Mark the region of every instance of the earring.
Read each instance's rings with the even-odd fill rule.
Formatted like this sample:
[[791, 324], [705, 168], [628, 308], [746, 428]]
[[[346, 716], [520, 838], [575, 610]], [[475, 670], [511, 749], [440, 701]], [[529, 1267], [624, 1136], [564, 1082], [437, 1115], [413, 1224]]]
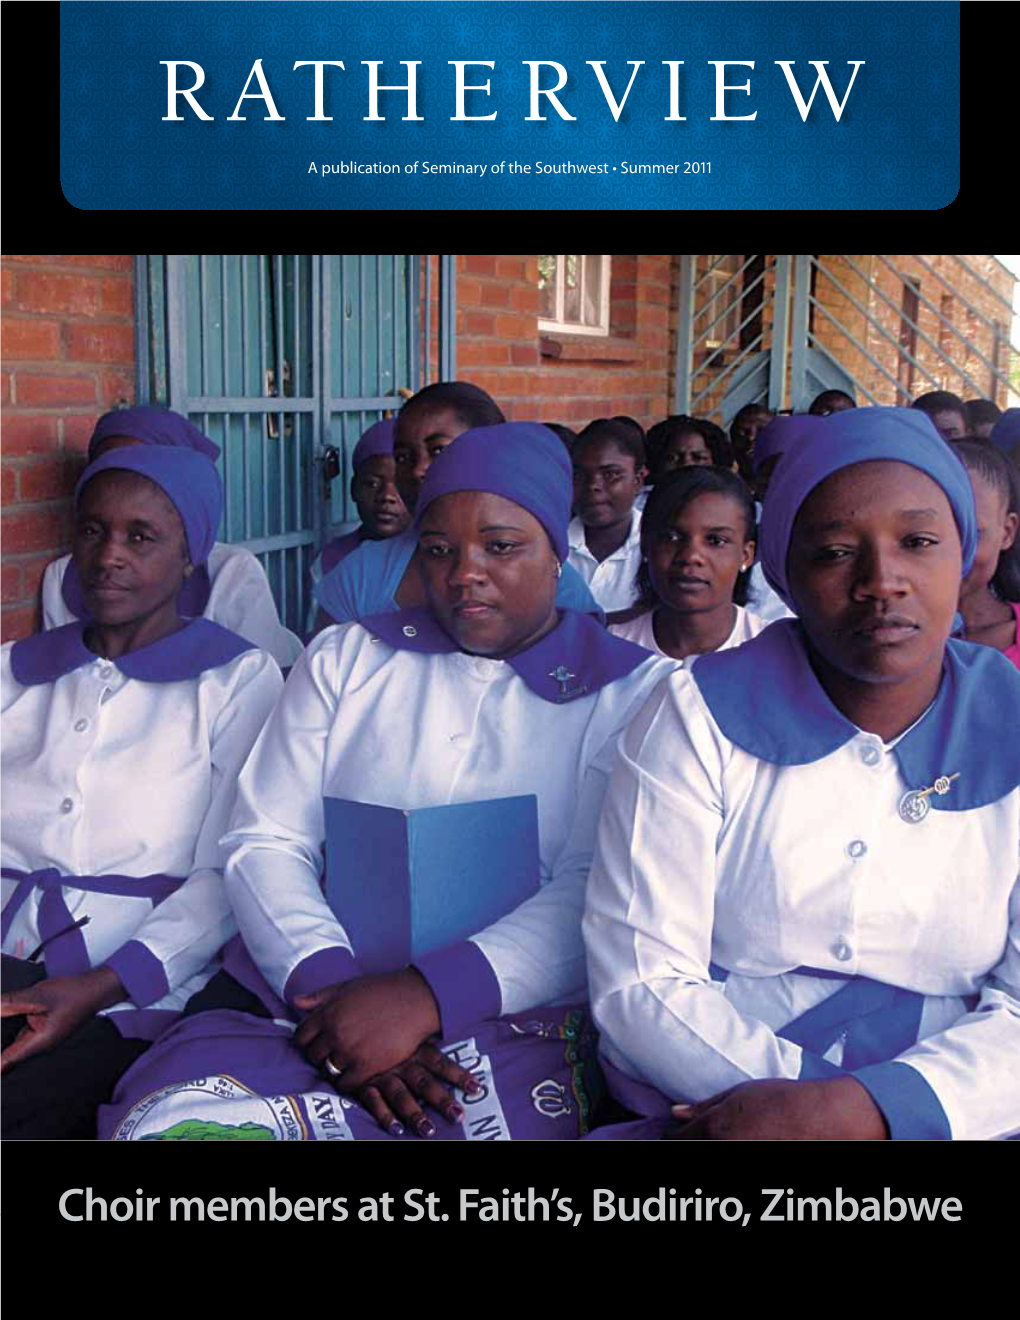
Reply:
[[563, 568], [562, 563], [557, 563], [557, 568], [556, 575], [559, 579], [562, 575]]

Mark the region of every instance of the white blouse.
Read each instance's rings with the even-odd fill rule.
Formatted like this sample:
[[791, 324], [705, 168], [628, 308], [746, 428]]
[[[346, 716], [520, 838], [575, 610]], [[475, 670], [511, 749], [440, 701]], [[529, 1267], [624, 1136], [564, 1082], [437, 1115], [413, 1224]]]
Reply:
[[[282, 625], [266, 574], [256, 557], [244, 547], [215, 542], [207, 566], [212, 589], [203, 615], [269, 653], [282, 669], [291, 667], [303, 648], [300, 639]], [[70, 611], [62, 596], [63, 576], [72, 556], [66, 555], [47, 565], [42, 582], [42, 606], [43, 628], [48, 630], [74, 621], [76, 616]]]
[[[666, 655], [657, 644], [654, 631], [654, 608], [627, 622], [611, 625], [608, 630], [615, 635], [662, 655]], [[734, 606], [736, 617], [732, 631], [718, 649], [722, 650], [741, 645], [755, 636], [767, 625], [767, 621], [739, 606]], [[674, 662], [681, 667], [688, 667], [695, 657], [691, 656]]]
[[[208, 978], [210, 961], [236, 928], [222, 882], [219, 842], [232, 807], [238, 774], [281, 689], [283, 683], [275, 660], [256, 648], [186, 681], [150, 682], [124, 676], [113, 661], [99, 658], [52, 681], [23, 686], [12, 676], [9, 643], [0, 650], [0, 704], [3, 736], [2, 865], [27, 873], [52, 867], [66, 876], [188, 876], [184, 884], [155, 908], [148, 897], [105, 894], [63, 885], [63, 896], [73, 919], [90, 916], [81, 931], [92, 967], [100, 965], [131, 939], [149, 950], [138, 984], [159, 984], [161, 968], [170, 992], [154, 1000], [124, 1002], [110, 1012], [131, 1008], [179, 1009]], [[26, 958], [41, 941], [38, 914], [44, 891], [33, 887], [15, 915], [2, 951]], [[4, 906], [19, 886], [16, 879], [1, 880]]]
[[324, 900], [320, 887], [324, 794], [392, 807], [411, 808], [535, 793], [538, 799], [541, 892], [472, 939], [497, 979], [503, 1013], [583, 993], [585, 974], [580, 918], [597, 817], [611, 762], [613, 739], [672, 664], [652, 655], [629, 674], [562, 706], [539, 697], [509, 663], [459, 652], [432, 654], [394, 648], [354, 622], [325, 630], [312, 642], [293, 669], [280, 702], [239, 779], [237, 809], [224, 845], [231, 850], [225, 878], [245, 944], [272, 988], [281, 996], [313, 988], [305, 973], [317, 967], [320, 986], [338, 978], [322, 972], [330, 951], [350, 959], [351, 943]]
[[[584, 920], [592, 1004], [605, 1057], [615, 1067], [677, 1101], [699, 1101], [747, 1079], [806, 1076], [806, 1051], [775, 1033], [847, 982], [794, 972], [799, 967], [822, 969], [837, 977], [862, 976], [925, 995], [916, 1041], [883, 1068], [908, 1065], [923, 1081], [895, 1074], [917, 1093], [933, 1094], [953, 1137], [1000, 1137], [1020, 1130], [1020, 893], [1016, 873], [1020, 844], [1020, 788], [979, 810], [933, 811], [919, 824], [902, 820], [897, 809], [907, 787], [889, 743], [862, 731], [836, 751], [809, 764], [785, 766], [758, 759], [725, 739], [694, 681], [695, 668], [675, 674], [655, 692], [623, 737], [600, 825]], [[840, 1066], [843, 1048], [838, 1040], [823, 1059]], [[961, 1001], [965, 995], [981, 996], [975, 1012]]]
[[630, 530], [627, 538], [621, 546], [604, 560], [598, 561], [588, 548], [585, 539], [585, 526], [579, 517], [574, 517], [568, 525], [569, 564], [581, 575], [599, 606], [606, 613], [628, 609], [634, 604], [637, 594], [635, 579], [640, 563], [640, 543], [641, 513], [636, 507], [632, 513]]

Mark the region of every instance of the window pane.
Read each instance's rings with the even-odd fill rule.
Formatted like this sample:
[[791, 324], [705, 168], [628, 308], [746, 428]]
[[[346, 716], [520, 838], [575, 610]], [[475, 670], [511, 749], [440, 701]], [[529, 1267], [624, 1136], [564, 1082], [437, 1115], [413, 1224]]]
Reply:
[[540, 303], [540, 316], [544, 318], [555, 318], [556, 308], [556, 290], [555, 286], [556, 256], [539, 256], [539, 287], [541, 296]]
[[565, 270], [564, 316], [565, 322], [581, 322], [581, 308], [579, 283], [580, 275], [580, 258], [576, 256], [566, 256], [564, 264]]
[[603, 261], [601, 256], [587, 256], [585, 262], [585, 286], [583, 292], [584, 318], [583, 323], [588, 326], [596, 326], [600, 325], [602, 287], [602, 273]]

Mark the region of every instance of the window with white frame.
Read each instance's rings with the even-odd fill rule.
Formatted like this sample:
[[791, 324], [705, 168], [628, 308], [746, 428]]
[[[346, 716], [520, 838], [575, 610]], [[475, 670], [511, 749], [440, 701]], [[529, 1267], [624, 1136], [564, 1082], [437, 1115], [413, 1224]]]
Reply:
[[579, 256], [539, 256], [539, 287], [541, 295], [539, 329], [578, 334], [609, 335], [609, 294], [611, 258], [607, 256]]

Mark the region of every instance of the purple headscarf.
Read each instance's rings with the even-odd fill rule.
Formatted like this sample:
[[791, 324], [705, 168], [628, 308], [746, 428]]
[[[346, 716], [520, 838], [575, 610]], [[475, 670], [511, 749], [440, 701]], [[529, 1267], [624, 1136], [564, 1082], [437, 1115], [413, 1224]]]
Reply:
[[427, 507], [442, 495], [463, 490], [488, 492], [504, 497], [530, 512], [545, 528], [561, 562], [566, 561], [569, 549], [567, 534], [573, 496], [573, 475], [570, 457], [560, 439], [544, 425], [531, 422], [513, 422], [473, 429], [460, 435], [435, 458], [423, 480], [416, 510], [415, 526], [418, 530]]
[[1020, 408], [1011, 408], [1006, 410], [998, 420], [990, 433], [989, 439], [992, 445], [1009, 456], [1020, 441]]
[[908, 464], [925, 473], [940, 486], [948, 499], [961, 539], [964, 577], [972, 567], [977, 541], [976, 515], [971, 484], [964, 465], [920, 409], [889, 407], [861, 407], [813, 419], [820, 426], [809, 442], [785, 453], [772, 478], [760, 526], [759, 552], [765, 579], [790, 607], [796, 610], [785, 571], [793, 525], [800, 508], [818, 484], [845, 467], [872, 460], [890, 460]]
[[146, 477], [162, 489], [174, 505], [183, 523], [192, 565], [197, 568], [205, 563], [213, 546], [222, 511], [223, 499], [222, 486], [218, 472], [208, 459], [193, 451], [172, 452], [163, 447], [147, 446], [143, 448], [126, 448], [110, 451], [86, 467], [75, 488], [75, 507], [79, 503], [84, 486], [94, 477], [107, 470], [127, 470]]
[[214, 463], [219, 456], [221, 449], [184, 416], [165, 408], [153, 406], [138, 406], [108, 412], [99, 419], [89, 443], [88, 457], [90, 462], [94, 460], [94, 448], [100, 441], [112, 437], [129, 437], [149, 446], [167, 446], [195, 450]]
[[814, 415], [798, 415], [794, 416], [777, 416], [758, 432], [755, 438], [752, 454], [753, 467], [756, 473], [760, 470], [762, 464], [769, 459], [783, 454], [802, 440], [818, 434], [818, 426], [826, 420]]
[[368, 428], [358, 442], [353, 452], [352, 460], [353, 468], [356, 472], [359, 466], [369, 459], [378, 456], [392, 456], [396, 419], [392, 418], [379, 421]]

